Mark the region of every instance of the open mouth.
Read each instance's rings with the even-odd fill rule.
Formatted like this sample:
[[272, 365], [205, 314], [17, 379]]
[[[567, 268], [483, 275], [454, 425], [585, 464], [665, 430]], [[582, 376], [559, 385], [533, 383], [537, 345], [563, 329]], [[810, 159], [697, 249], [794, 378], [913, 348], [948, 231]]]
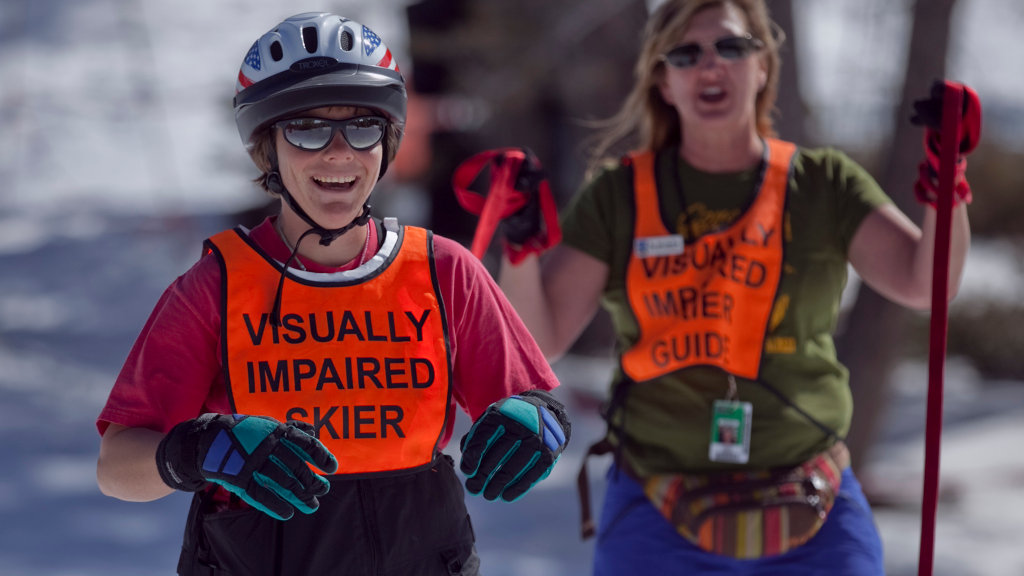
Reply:
[[699, 97], [702, 102], [710, 103], [712, 104], [722, 102], [726, 97], [726, 91], [720, 87], [714, 86], [716, 87], [708, 87], [702, 90]]
[[315, 185], [324, 190], [339, 191], [344, 191], [352, 189], [358, 180], [357, 176], [340, 176], [336, 177], [326, 176], [313, 176], [311, 179]]

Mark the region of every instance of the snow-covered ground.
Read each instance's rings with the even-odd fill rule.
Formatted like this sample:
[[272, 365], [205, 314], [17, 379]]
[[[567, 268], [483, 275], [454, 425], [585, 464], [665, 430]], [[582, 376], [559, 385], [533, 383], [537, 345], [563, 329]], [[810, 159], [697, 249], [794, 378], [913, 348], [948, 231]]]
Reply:
[[[189, 498], [178, 493], [152, 503], [126, 503], [102, 496], [95, 485], [95, 462], [99, 439], [93, 424], [124, 358], [161, 291], [197, 258], [201, 240], [229, 224], [221, 217], [133, 218], [91, 216], [41, 221], [32, 244], [7, 243], [0, 253], [0, 429], [0, 521], [0, 574], [16, 576], [128, 576], [173, 573]], [[1024, 452], [1024, 383], [984, 381], [964, 362], [954, 359], [947, 368], [946, 427], [943, 457], [943, 481], [950, 495], [939, 511], [937, 575], [1000, 576], [1024, 571]], [[579, 542], [575, 480], [583, 450], [604, 431], [593, 400], [606, 386], [612, 361], [569, 356], [554, 366], [564, 386], [557, 392], [574, 414], [573, 442], [555, 471], [533, 494], [511, 506], [468, 497], [486, 574], [493, 576], [585, 575], [590, 571], [592, 544]], [[925, 370], [919, 362], [902, 365], [893, 403], [869, 477], [893, 482], [902, 505], [876, 510], [891, 575], [915, 574], [923, 445]], [[595, 510], [599, 510], [603, 472], [610, 461], [595, 459], [590, 464]], [[468, 418], [460, 414], [455, 439], [468, 430]], [[447, 450], [455, 456], [455, 442]]]

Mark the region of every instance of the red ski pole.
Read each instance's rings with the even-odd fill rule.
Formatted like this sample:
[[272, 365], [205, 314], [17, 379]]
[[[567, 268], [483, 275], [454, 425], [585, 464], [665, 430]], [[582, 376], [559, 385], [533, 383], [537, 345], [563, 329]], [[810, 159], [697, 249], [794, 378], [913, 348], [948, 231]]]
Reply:
[[929, 384], [928, 388], [925, 445], [925, 460], [919, 576], [933, 576], [934, 548], [940, 462], [940, 451], [943, 411], [944, 367], [947, 339], [949, 268], [954, 182], [961, 124], [963, 88], [946, 81], [943, 97], [939, 183], [933, 271], [932, 304], [929, 350]]

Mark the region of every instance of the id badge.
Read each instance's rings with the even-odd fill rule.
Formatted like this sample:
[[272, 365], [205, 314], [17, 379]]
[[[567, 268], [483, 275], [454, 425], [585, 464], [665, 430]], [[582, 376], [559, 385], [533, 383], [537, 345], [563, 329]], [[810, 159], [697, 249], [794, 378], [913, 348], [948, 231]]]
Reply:
[[678, 255], [683, 253], [685, 248], [685, 241], [683, 236], [678, 234], [671, 235], [636, 238], [634, 241], [634, 255], [638, 258], [643, 259], [652, 257], [673, 256]]
[[714, 400], [713, 405], [709, 451], [709, 459], [714, 462], [745, 464], [749, 459], [749, 454], [752, 414], [752, 404], [747, 402], [728, 400]]

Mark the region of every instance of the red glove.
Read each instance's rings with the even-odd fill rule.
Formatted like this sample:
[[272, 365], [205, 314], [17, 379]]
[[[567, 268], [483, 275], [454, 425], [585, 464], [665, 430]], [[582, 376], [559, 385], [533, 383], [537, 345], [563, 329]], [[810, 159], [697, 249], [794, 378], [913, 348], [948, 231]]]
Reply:
[[[482, 259], [500, 220], [504, 233], [504, 251], [513, 264], [519, 264], [528, 254], [540, 254], [561, 242], [561, 232], [558, 221], [557, 207], [539, 161], [529, 149], [504, 148], [480, 153], [466, 160], [456, 168], [452, 182], [459, 204], [470, 213], [480, 215], [471, 250], [474, 255]], [[488, 195], [484, 197], [467, 189], [479, 174], [489, 164], [491, 180]]]
[[915, 101], [914, 105], [915, 113], [911, 119], [912, 124], [926, 126], [924, 137], [925, 160], [919, 165], [919, 177], [914, 186], [915, 195], [920, 202], [936, 206], [938, 194], [938, 180], [940, 160], [943, 96], [947, 87], [963, 89], [963, 105], [954, 184], [954, 205], [960, 202], [968, 204], [972, 201], [971, 189], [965, 177], [966, 163], [966, 156], [976, 148], [980, 139], [981, 123], [981, 108], [980, 101], [975, 91], [965, 85], [949, 81], [936, 80], [933, 84], [930, 98]]

